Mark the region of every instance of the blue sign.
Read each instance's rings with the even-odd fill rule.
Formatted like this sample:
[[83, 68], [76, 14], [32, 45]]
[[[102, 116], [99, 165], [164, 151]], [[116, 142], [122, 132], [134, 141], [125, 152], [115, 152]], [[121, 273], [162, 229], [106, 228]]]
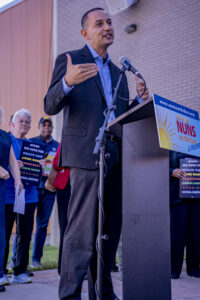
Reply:
[[24, 165], [20, 170], [22, 182], [25, 185], [31, 185], [38, 186], [41, 175], [42, 169], [40, 164], [39, 161], [44, 158], [46, 147], [46, 146], [35, 143], [28, 141], [23, 141], [22, 149], [21, 150], [20, 159], [23, 163]]

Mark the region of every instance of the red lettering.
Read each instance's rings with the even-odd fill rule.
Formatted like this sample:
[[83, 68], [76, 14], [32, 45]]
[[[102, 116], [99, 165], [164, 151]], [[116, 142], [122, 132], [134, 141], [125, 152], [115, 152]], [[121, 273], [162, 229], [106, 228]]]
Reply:
[[193, 132], [192, 136], [195, 137], [196, 137], [195, 127], [193, 125], [192, 127], [192, 134]]
[[177, 119], [177, 126], [178, 132], [184, 133], [186, 135], [193, 136], [191, 137], [196, 137], [195, 127], [190, 125], [187, 123], [179, 122]]
[[188, 124], [184, 124], [183, 126], [183, 130], [184, 134], [187, 134], [188, 132]]
[[192, 126], [190, 125], [188, 125], [188, 135], [192, 136], [193, 132], [192, 134]]
[[183, 132], [183, 123], [178, 121], [177, 119], [177, 124], [178, 132], [184, 133]]

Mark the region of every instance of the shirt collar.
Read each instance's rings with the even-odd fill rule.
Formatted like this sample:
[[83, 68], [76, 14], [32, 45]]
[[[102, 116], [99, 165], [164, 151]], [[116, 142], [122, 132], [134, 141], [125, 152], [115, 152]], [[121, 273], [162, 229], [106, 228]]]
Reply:
[[48, 143], [52, 142], [53, 138], [51, 135], [49, 142], [48, 140], [48, 142], [46, 142], [44, 137], [40, 135], [40, 139], [46, 143]]
[[[88, 42], [87, 45], [87, 46], [90, 52], [94, 59], [101, 59], [103, 62], [103, 57], [100, 56], [93, 48]], [[108, 53], [107, 54], [107, 63], [110, 63], [111, 59]]]

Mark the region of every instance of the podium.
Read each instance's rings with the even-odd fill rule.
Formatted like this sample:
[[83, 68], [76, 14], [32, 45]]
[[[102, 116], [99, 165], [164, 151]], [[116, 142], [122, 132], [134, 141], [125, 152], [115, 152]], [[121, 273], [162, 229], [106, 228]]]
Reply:
[[168, 151], [160, 148], [157, 131], [153, 101], [151, 98], [131, 109], [117, 118], [109, 124], [110, 131], [116, 135], [122, 137], [122, 157], [123, 213], [123, 218], [122, 237], [123, 243], [122, 247], [123, 251], [122, 257], [123, 263], [123, 300], [171, 300], [170, 253], [170, 227], [169, 204], [169, 158]]

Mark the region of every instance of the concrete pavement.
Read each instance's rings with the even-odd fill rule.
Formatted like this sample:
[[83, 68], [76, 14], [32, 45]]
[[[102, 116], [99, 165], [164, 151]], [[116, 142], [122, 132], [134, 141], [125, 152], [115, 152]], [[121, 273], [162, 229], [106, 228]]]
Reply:
[[[59, 280], [57, 270], [46, 270], [44, 271], [40, 271], [34, 272], [34, 277], [32, 277], [32, 284], [21, 285], [19, 284], [12, 284], [6, 288], [6, 292], [0, 294], [0, 300], [58, 300], [58, 286]], [[184, 270], [181, 275], [180, 279], [176, 280], [172, 280], [172, 300], [200, 300], [200, 279], [188, 276]], [[122, 300], [122, 282], [119, 278], [119, 273], [113, 273], [112, 275], [116, 294]], [[88, 300], [87, 293], [87, 281], [85, 281], [83, 287], [82, 296], [82, 300]], [[134, 300], [134, 296], [134, 294], [132, 299]], [[139, 299], [135, 299], [136, 300], [141, 300]]]

